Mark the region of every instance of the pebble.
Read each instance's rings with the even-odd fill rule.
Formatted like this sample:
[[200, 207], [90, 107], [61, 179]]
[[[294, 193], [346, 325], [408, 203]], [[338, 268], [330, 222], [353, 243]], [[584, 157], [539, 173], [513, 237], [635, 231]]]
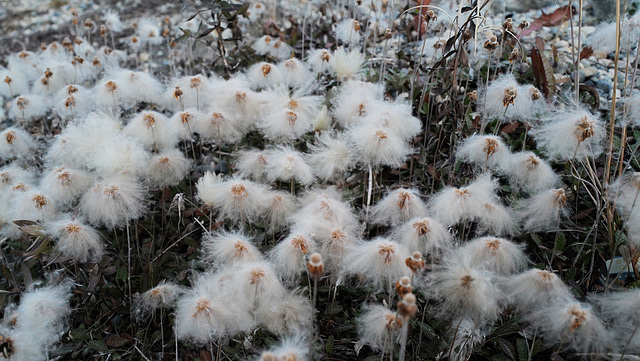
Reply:
[[611, 91], [612, 87], [612, 81], [607, 78], [600, 78], [596, 84], [596, 88], [599, 89], [603, 90], [602, 91], [607, 93]]

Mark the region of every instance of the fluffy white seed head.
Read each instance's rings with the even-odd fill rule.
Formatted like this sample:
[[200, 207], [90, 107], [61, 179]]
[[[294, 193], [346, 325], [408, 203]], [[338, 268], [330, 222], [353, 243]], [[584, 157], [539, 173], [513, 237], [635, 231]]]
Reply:
[[71, 205], [84, 194], [87, 189], [93, 184], [91, 176], [87, 173], [81, 170], [59, 167], [61, 168], [55, 168], [48, 172], [41, 180], [40, 186], [44, 193], [48, 194], [55, 203], [57, 207], [62, 208], [67, 207]]
[[550, 159], [565, 160], [569, 160], [573, 159], [582, 160], [589, 157], [595, 157], [602, 153], [602, 144], [604, 140], [605, 134], [602, 121], [597, 117], [582, 108], [577, 108], [555, 113], [545, 120], [542, 126], [535, 128], [530, 132], [535, 139], [539, 147]]
[[22, 129], [15, 127], [9, 127], [0, 133], [0, 158], [9, 159], [19, 156], [27, 156], [30, 152], [36, 148], [36, 144], [32, 136]]
[[356, 151], [356, 156], [360, 163], [366, 166], [388, 166], [396, 168], [402, 166], [412, 151], [408, 144], [397, 135], [389, 129], [377, 126], [370, 123], [362, 123], [349, 129], [346, 134]]
[[491, 135], [475, 135], [466, 138], [456, 152], [456, 157], [462, 161], [472, 163], [483, 169], [500, 169], [505, 167], [505, 163], [509, 157], [510, 152], [508, 147], [500, 137]]
[[326, 49], [315, 49], [311, 51], [310, 50], [307, 62], [310, 70], [315, 74], [328, 72], [331, 68], [331, 60], [333, 56], [330, 50]]
[[526, 318], [543, 338], [551, 343], [561, 343], [566, 347], [576, 351], [580, 353], [589, 354], [593, 352], [601, 352], [607, 349], [611, 344], [611, 339], [610, 334], [602, 322], [592, 311], [590, 306], [570, 298], [558, 300], [544, 307], [540, 307]]
[[523, 313], [528, 313], [532, 312], [539, 307], [543, 307], [554, 302], [569, 296], [570, 292], [568, 288], [556, 274], [545, 270], [535, 269], [531, 269], [517, 275], [512, 275], [501, 282], [507, 298]]
[[333, 57], [331, 59], [331, 63], [333, 72], [340, 80], [344, 81], [350, 79], [358, 79], [360, 78], [365, 59], [364, 55], [359, 50], [352, 50], [347, 53], [343, 47], [339, 47], [334, 53]]
[[191, 163], [191, 160], [185, 157], [185, 155], [179, 150], [174, 148], [161, 151], [160, 153], [153, 155], [150, 159], [147, 171], [147, 178], [153, 186], [162, 188], [179, 184], [189, 172]]
[[274, 182], [278, 180], [286, 182], [295, 181], [304, 186], [310, 185], [313, 181], [313, 173], [311, 168], [305, 161], [301, 153], [289, 147], [283, 147], [269, 151], [267, 157], [269, 160], [265, 167], [265, 172], [269, 181]]
[[310, 316], [313, 311], [308, 297], [304, 297], [293, 292], [287, 292], [280, 298], [272, 300], [272, 302], [263, 302], [256, 312], [256, 319], [271, 332], [278, 335], [284, 335], [297, 336], [305, 334], [309, 331], [311, 320]]
[[428, 206], [431, 216], [447, 227], [464, 220], [474, 220], [482, 216], [486, 211], [486, 204], [499, 204], [499, 200], [495, 193], [498, 185], [497, 181], [493, 179], [490, 174], [485, 174], [480, 176], [466, 187], [459, 188], [451, 187], [446, 187], [440, 191], [429, 201]]
[[208, 141], [217, 144], [228, 144], [237, 142], [242, 137], [242, 133], [239, 128], [239, 121], [233, 113], [217, 108], [210, 108], [209, 110], [205, 111], [198, 117], [196, 117], [194, 125], [194, 131], [198, 133]]
[[405, 266], [405, 261], [410, 255], [410, 251], [403, 245], [384, 238], [378, 238], [371, 241], [364, 242], [352, 248], [343, 260], [343, 266], [345, 274], [357, 275], [363, 277], [367, 282], [379, 287], [388, 287], [392, 283], [403, 276], [408, 276], [410, 272], [409, 268]]
[[347, 44], [356, 44], [360, 42], [362, 29], [360, 23], [354, 19], [346, 19], [336, 26], [336, 36], [342, 43]]
[[285, 80], [286, 85], [292, 88], [301, 88], [309, 85], [309, 83], [314, 79], [312, 74], [301, 61], [295, 58], [291, 58], [280, 63], [278, 65], [282, 73]]
[[173, 283], [163, 280], [156, 286], [143, 293], [137, 298], [135, 300], [133, 313], [139, 321], [143, 320], [151, 313], [158, 308], [172, 308], [175, 304], [179, 296], [185, 292], [184, 288]]
[[237, 264], [264, 260], [263, 255], [256, 247], [248, 236], [238, 231], [229, 232], [223, 231], [211, 234], [207, 233], [203, 238], [203, 252], [206, 263], [211, 264], [215, 269]]
[[264, 185], [238, 178], [233, 178], [223, 181], [220, 176], [215, 176], [208, 172], [197, 182], [198, 197], [208, 206], [219, 211], [222, 218], [243, 222], [250, 222], [256, 219], [264, 213], [267, 202], [266, 192], [267, 188]]
[[355, 165], [355, 161], [351, 147], [344, 137], [342, 133], [337, 133], [333, 135], [329, 133], [324, 133], [316, 138], [316, 143], [309, 146], [309, 151], [306, 157], [307, 161], [312, 168], [314, 174], [324, 181], [329, 181], [335, 179], [343, 174]]
[[81, 263], [90, 261], [97, 261], [101, 259], [104, 251], [104, 247], [97, 230], [85, 223], [83, 219], [79, 218], [75, 218], [70, 214], [66, 214], [55, 221], [49, 222], [46, 226], [47, 233], [51, 235], [56, 241], [56, 247], [64, 256]]
[[362, 341], [375, 350], [380, 350], [384, 351], [388, 350], [390, 346], [388, 341], [389, 335], [397, 335], [403, 324], [402, 319], [393, 311], [382, 305], [376, 304], [366, 306], [364, 312], [357, 318], [358, 326], [358, 333]]
[[250, 178], [255, 181], [260, 182], [265, 178], [264, 170], [268, 162], [268, 152], [256, 149], [242, 150], [238, 153], [236, 166], [239, 172], [242, 177]]
[[278, 67], [274, 64], [263, 62], [255, 64], [248, 69], [246, 75], [253, 89], [274, 88], [284, 83], [284, 78], [282, 73]]
[[308, 235], [295, 229], [284, 239], [277, 244], [272, 250], [269, 255], [270, 259], [275, 266], [278, 273], [285, 281], [286, 283], [295, 284], [299, 279], [300, 274], [306, 271], [307, 267], [307, 256], [311, 253], [315, 252], [317, 248], [315, 241]]
[[452, 247], [453, 237], [441, 223], [434, 219], [427, 217], [418, 217], [412, 219], [401, 225], [394, 228], [389, 238], [396, 240], [400, 243], [405, 245], [410, 250], [415, 251], [419, 251], [424, 255], [430, 254], [435, 256]]
[[149, 150], [161, 150], [174, 147], [177, 143], [178, 139], [175, 135], [174, 124], [170, 122], [168, 118], [162, 114], [154, 111], [144, 111], [135, 115], [123, 129], [123, 134], [137, 140]]
[[129, 221], [140, 217], [146, 212], [145, 201], [145, 194], [142, 185], [135, 179], [129, 176], [117, 176], [97, 182], [84, 194], [80, 201], [80, 211], [93, 225], [103, 225], [108, 228], [122, 228]]
[[525, 267], [528, 262], [527, 256], [523, 251], [523, 247], [506, 239], [488, 236], [474, 239], [470, 241], [462, 247], [456, 250], [460, 255], [460, 257], [466, 257], [468, 263], [471, 267], [484, 268], [494, 273], [506, 275], [520, 271]]
[[347, 80], [339, 87], [339, 95], [335, 101], [333, 106], [332, 113], [339, 124], [346, 128], [358, 124], [366, 116], [372, 113], [377, 107], [377, 103], [383, 102], [382, 88], [376, 84], [372, 83], [355, 80]]
[[518, 217], [524, 230], [533, 232], [558, 229], [561, 221], [568, 213], [566, 206], [566, 193], [562, 188], [543, 191], [531, 197], [520, 202], [516, 207]]
[[516, 190], [523, 190], [527, 192], [535, 193], [552, 188], [559, 182], [559, 177], [553, 170], [548, 163], [540, 158], [532, 152], [520, 152], [514, 153], [507, 157], [502, 171], [508, 175], [510, 186]]
[[475, 320], [490, 321], [496, 320], [500, 312], [500, 304], [501, 294], [493, 282], [491, 273], [482, 269], [471, 267], [466, 261], [466, 257], [459, 257], [454, 255], [446, 258], [441, 269], [435, 274], [436, 282], [434, 287], [437, 297], [442, 300], [441, 311], [443, 315], [452, 316], [467, 317]]
[[371, 216], [374, 222], [378, 224], [397, 226], [406, 222], [411, 219], [419, 217], [425, 217], [427, 213], [426, 205], [417, 189], [409, 189], [401, 188], [390, 192], [373, 207]]
[[279, 229], [287, 225], [289, 220], [298, 209], [297, 203], [295, 197], [288, 192], [278, 191], [269, 191], [267, 195], [268, 201], [266, 201], [266, 221], [269, 227], [269, 230], [274, 231]]

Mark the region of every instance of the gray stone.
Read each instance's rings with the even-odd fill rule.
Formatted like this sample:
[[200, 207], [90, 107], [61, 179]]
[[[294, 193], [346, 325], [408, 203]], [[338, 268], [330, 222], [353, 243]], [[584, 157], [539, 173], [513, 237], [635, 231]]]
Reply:
[[606, 78], [601, 78], [596, 84], [596, 88], [601, 90], [606, 93], [608, 93], [612, 88], [612, 84], [610, 80]]

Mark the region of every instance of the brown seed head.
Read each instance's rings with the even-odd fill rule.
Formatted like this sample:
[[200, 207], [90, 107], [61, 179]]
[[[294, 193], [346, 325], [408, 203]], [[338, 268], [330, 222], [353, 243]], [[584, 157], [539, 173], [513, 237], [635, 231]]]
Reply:
[[398, 312], [403, 318], [403, 319], [407, 320], [415, 316], [417, 312], [416, 298], [414, 294], [408, 293], [402, 296], [402, 301], [397, 303]]
[[384, 263], [388, 265], [392, 263], [393, 261], [393, 254], [395, 253], [396, 249], [395, 245], [389, 244], [381, 244], [379, 245], [378, 246], [378, 253], [383, 259]]
[[410, 279], [405, 276], [396, 281], [395, 288], [395, 290], [398, 295], [402, 297], [406, 294], [411, 293], [412, 288]]
[[288, 107], [291, 109], [295, 109], [297, 108], [299, 104], [297, 100], [293, 99], [289, 99], [291, 100], [288, 103]]
[[192, 316], [193, 318], [197, 318], [200, 314], [207, 312], [207, 313], [210, 311], [211, 305], [210, 301], [205, 298], [202, 298], [197, 301], [196, 305], [196, 309]]
[[154, 115], [150, 113], [146, 113], [145, 115], [144, 113], [143, 119], [147, 128], [149, 129], [150, 128], [154, 125], [156, 120], [155, 119]]
[[541, 94], [539, 90], [537, 88], [533, 87], [532, 86], [529, 90], [530, 94], [532, 100], [537, 100], [541, 98]]
[[10, 76], [6, 76], [4, 80], [4, 82], [10, 85], [12, 81], [12, 78]]
[[119, 190], [117, 186], [115, 185], [111, 185], [104, 189], [103, 194], [114, 200], [118, 197]]
[[401, 191], [398, 195], [398, 200], [397, 204], [400, 210], [404, 209], [404, 208], [410, 200], [411, 199], [411, 195], [409, 192], [405, 191]]
[[470, 288], [471, 284], [474, 280], [472, 276], [470, 275], [466, 275], [461, 278], [461, 287], [466, 288]]
[[324, 265], [322, 257], [319, 253], [313, 253], [310, 257], [307, 266], [307, 268], [310, 274], [315, 277], [321, 276], [324, 270]]
[[49, 203], [47, 197], [41, 194], [36, 194], [30, 199], [35, 203], [35, 207], [40, 210], [41, 210]]
[[18, 97], [16, 101], [16, 105], [17, 105], [19, 110], [23, 110], [29, 105], [29, 101], [27, 98], [23, 97]]
[[503, 29], [506, 31], [512, 31], [513, 27], [513, 19], [509, 18], [507, 18], [505, 22], [503, 24]]
[[470, 193], [469, 192], [467, 189], [463, 189], [457, 188], [455, 190], [454, 188], [454, 193], [459, 196], [466, 196]]
[[425, 263], [420, 252], [417, 251], [413, 253], [411, 257], [407, 258], [405, 261], [406, 266], [411, 269], [411, 270], [414, 274], [425, 267]]
[[359, 31], [361, 30], [360, 23], [358, 21], [354, 21], [353, 24], [353, 30], [355, 31]]
[[248, 248], [246, 244], [240, 240], [237, 240], [234, 244], [235, 256], [236, 258], [240, 258], [244, 256], [244, 255], [248, 250]]
[[529, 22], [527, 20], [523, 20], [519, 25], [518, 28], [523, 29], [527, 28], [528, 26], [529, 28]]
[[240, 103], [244, 103], [246, 98], [246, 92], [242, 92], [238, 91], [235, 96], [236, 100], [236, 102]]
[[520, 57], [519, 51], [518, 48], [514, 48], [511, 52], [508, 60], [509, 60], [510, 63], [512, 63]]
[[182, 124], [186, 124], [190, 122], [193, 118], [193, 116], [191, 113], [187, 112], [184, 112], [180, 114], [180, 119]]
[[402, 320], [396, 317], [395, 315], [391, 314], [387, 314], [383, 317], [385, 317], [386, 323], [386, 328], [391, 331], [391, 330], [395, 329], [397, 330], [401, 328], [403, 324], [402, 325]]
[[105, 87], [106, 87], [108, 92], [114, 93], [116, 91], [117, 87], [116, 83], [114, 81], [110, 80], [105, 83]]
[[12, 190], [21, 191], [26, 191], [26, 185], [24, 183], [18, 182], [14, 187], [13, 185]]
[[307, 254], [309, 250], [308, 246], [308, 242], [306, 238], [304, 236], [300, 235], [295, 235], [291, 240], [291, 244], [294, 248], [298, 248], [303, 254]]
[[387, 40], [392, 38], [392, 33], [391, 29], [388, 29], [388, 27], [385, 31], [385, 39], [387, 39]]
[[74, 65], [80, 64], [80, 65], [84, 63], [84, 59], [80, 56], [75, 56], [72, 60], [72, 65], [76, 66]]
[[496, 49], [498, 45], [497, 38], [495, 35], [492, 35], [484, 44], [484, 48], [490, 51], [492, 51]]
[[12, 144], [15, 139], [15, 132], [11, 131], [10, 131], [5, 134], [5, 138], [7, 142], [7, 143]]
[[46, 68], [46, 71], [45, 69], [44, 74], [47, 79], [51, 78], [53, 74], [51, 70], [49, 69], [51, 68]]
[[74, 222], [70, 223], [68, 223], [65, 227], [65, 231], [70, 235], [79, 233], [82, 229], [82, 227], [78, 224]]
[[483, 149], [483, 152], [487, 155], [487, 159], [491, 156], [495, 154], [499, 146], [498, 142], [495, 139], [491, 138], [487, 138], [485, 141], [485, 145]]
[[180, 99], [183, 94], [183, 93], [179, 86], [176, 86], [173, 93], [173, 97], [178, 100], [180, 100]]
[[68, 96], [65, 100], [64, 104], [66, 108], [75, 107], [76, 105], [76, 101], [74, 97], [72, 96]]
[[100, 28], [100, 35], [103, 37], [105, 37], [107, 32], [107, 29], [105, 25], [101, 25]]
[[375, 136], [378, 138], [379, 142], [381, 140], [387, 139], [387, 133], [382, 130], [378, 130], [375, 132]]
[[294, 111], [287, 109], [286, 112], [286, 117], [289, 124], [292, 128], [294, 126], [297, 120], [297, 115]]
[[262, 69], [263, 77], [267, 77], [267, 76], [271, 71], [271, 65], [269, 64], [263, 64], [261, 68]]
[[242, 198], [246, 196], [247, 194], [247, 192], [245, 186], [241, 184], [235, 184], [231, 186], [231, 192], [236, 199]]
[[554, 204], [559, 208], [563, 207], [566, 203], [566, 195], [564, 190], [562, 189], [557, 189], [553, 191], [555, 195]]
[[581, 143], [590, 137], [594, 135], [594, 121], [586, 116], [584, 116], [576, 123], [575, 136], [580, 144]]
[[358, 106], [359, 116], [362, 117], [365, 113], [365, 107], [364, 103], [360, 103]]
[[504, 89], [503, 104], [504, 107], [507, 107], [509, 105], [514, 105], [514, 102], [517, 96], [517, 90], [515, 86], [511, 86]]
[[423, 220], [417, 221], [412, 224], [412, 226], [416, 232], [419, 236], [423, 236], [430, 232], [430, 225], [428, 220], [424, 219]]
[[265, 271], [259, 268], [258, 268], [251, 270], [250, 274], [251, 278], [250, 284], [253, 285], [261, 281], [260, 280], [260, 279], [265, 276]]
[[62, 185], [65, 186], [69, 186], [71, 182], [71, 175], [69, 171], [67, 170], [62, 169], [58, 170], [57, 178]]
[[323, 50], [320, 57], [322, 61], [322, 62], [326, 62], [329, 63], [330, 59], [330, 54], [327, 50]]
[[201, 78], [196, 76], [195, 76], [191, 78], [190, 82], [191, 84], [191, 88], [199, 88], [199, 87], [201, 83]]
[[572, 332], [579, 328], [585, 321], [587, 317], [587, 312], [579, 307], [573, 306], [567, 310], [567, 312], [571, 317], [570, 325], [569, 326], [569, 330]]
[[24, 60], [25, 59], [30, 55], [24, 51], [22, 51], [19, 53], [19, 57]]
[[501, 245], [501, 241], [497, 239], [493, 239], [495, 240], [487, 241], [485, 243], [486, 247], [491, 250], [494, 251], [498, 250], [499, 249]]
[[527, 160], [527, 169], [530, 171], [534, 171], [532, 170], [536, 169], [539, 164], [539, 160], [536, 156], [532, 155], [530, 155]]

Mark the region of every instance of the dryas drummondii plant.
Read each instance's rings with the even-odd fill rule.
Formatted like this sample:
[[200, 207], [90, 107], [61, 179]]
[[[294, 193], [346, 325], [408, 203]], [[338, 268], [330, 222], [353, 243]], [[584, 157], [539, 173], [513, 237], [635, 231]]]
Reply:
[[[95, 3], [77, 10], [59, 3], [54, 16], [38, 9], [8, 23], [0, 77], [0, 301], [0, 358], [13, 360], [86, 359], [97, 354], [130, 359], [242, 359], [255, 355], [270, 361], [337, 359], [490, 359], [513, 355], [520, 359], [627, 358], [638, 351], [636, 294], [619, 292], [636, 282], [640, 229], [637, 208], [637, 121], [632, 103], [637, 86], [633, 50], [639, 37], [637, 16], [624, 17], [591, 35], [593, 52], [583, 48], [582, 2], [555, 5], [543, 14], [506, 10], [489, 1], [422, 1], [414, 8], [398, 2], [237, 2], [216, 0], [186, 4], [182, 12], [172, 2], [146, 11], [144, 18], [129, 3], [117, 4], [126, 17]], [[77, 285], [72, 293], [49, 282], [52, 291], [34, 298], [33, 278], [56, 267], [60, 279], [71, 277]], [[573, 23], [571, 5], [580, 13], [578, 31], [559, 22]], [[11, 2], [4, 15], [24, 13], [22, 4]], [[617, 256], [622, 255], [628, 272], [616, 273]], [[632, 105], [616, 115], [615, 98]], [[605, 140], [610, 144], [606, 160], [601, 156]], [[612, 305], [591, 296], [599, 291]], [[595, 18], [585, 7], [585, 24]], [[605, 115], [610, 119], [608, 134], [603, 131]]]

